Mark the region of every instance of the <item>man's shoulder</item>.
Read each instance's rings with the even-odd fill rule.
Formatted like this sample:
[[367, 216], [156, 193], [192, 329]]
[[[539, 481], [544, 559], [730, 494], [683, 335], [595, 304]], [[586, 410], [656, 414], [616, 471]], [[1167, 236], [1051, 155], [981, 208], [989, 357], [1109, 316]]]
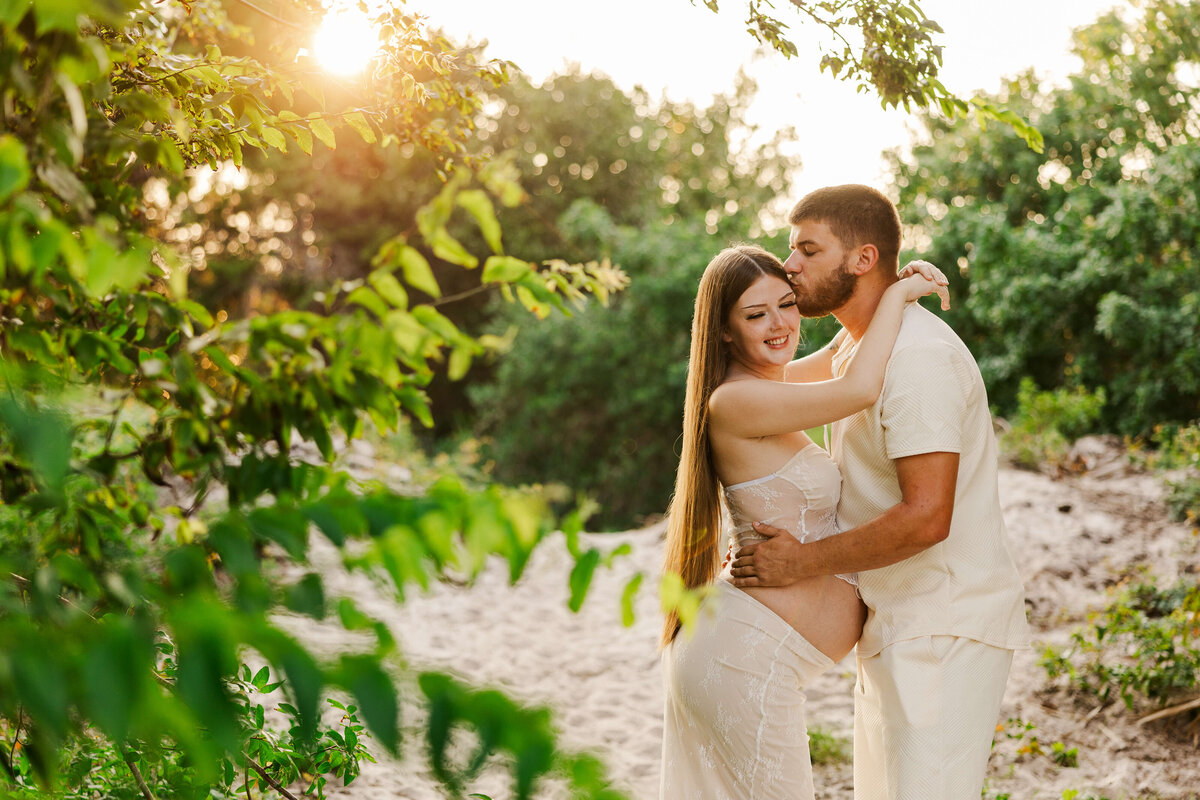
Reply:
[[965, 356], [973, 361], [969, 349], [951, 326], [938, 316], [917, 303], [912, 303], [905, 309], [900, 330], [893, 350], [893, 354], [909, 348], [915, 348], [933, 353], [940, 352], [954, 352]]

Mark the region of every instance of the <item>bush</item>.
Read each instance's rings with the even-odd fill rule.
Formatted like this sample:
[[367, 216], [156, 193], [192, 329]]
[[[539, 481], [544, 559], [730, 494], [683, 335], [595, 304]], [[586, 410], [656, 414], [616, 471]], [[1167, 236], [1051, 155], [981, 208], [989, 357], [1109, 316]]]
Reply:
[[1118, 697], [1130, 708], [1147, 703], [1161, 706], [1200, 687], [1200, 583], [1186, 579], [1161, 590], [1152, 577], [1137, 582], [1121, 584], [1106, 608], [1092, 619], [1087, 627], [1073, 631], [1069, 648], [1046, 647], [1040, 662], [1051, 678], [1065, 677], [1070, 687], [1106, 701]]
[[1200, 521], [1200, 421], [1185, 426], [1171, 425], [1157, 425], [1151, 439], [1158, 449], [1150, 460], [1151, 466], [1170, 474], [1166, 482], [1168, 491], [1167, 506], [1173, 520], [1194, 524]]
[[1017, 465], [1034, 468], [1044, 465], [1056, 465], [1064, 462], [1072, 441], [1087, 432], [1099, 417], [1105, 404], [1106, 394], [1102, 387], [1093, 393], [1082, 387], [1070, 389], [1062, 388], [1050, 391], [1039, 391], [1031, 378], [1024, 378], [1021, 383], [1018, 395], [1016, 415], [1011, 422], [1011, 428], [1000, 437], [1000, 447]]

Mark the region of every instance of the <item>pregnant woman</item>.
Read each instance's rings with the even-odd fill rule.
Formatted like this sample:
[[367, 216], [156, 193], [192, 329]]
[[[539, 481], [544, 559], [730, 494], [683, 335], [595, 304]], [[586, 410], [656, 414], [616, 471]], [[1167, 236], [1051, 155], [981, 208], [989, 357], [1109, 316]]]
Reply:
[[661, 800], [811, 800], [814, 793], [804, 710], [804, 687], [851, 651], [861, 632], [865, 613], [850, 576], [820, 576], [782, 587], [738, 589], [720, 571], [721, 492], [731, 517], [734, 548], [758, 538], [751, 524], [757, 521], [792, 531], [804, 542], [835, 535], [841, 477], [829, 454], [802, 432], [865, 409], [878, 397], [905, 303], [936, 291], [946, 300], [944, 276], [922, 261], [904, 271], [920, 270], [888, 289], [845, 375], [828, 381], [832, 346], [794, 362], [801, 318], [793, 291], [779, 259], [760, 248], [743, 244], [720, 252], [705, 269], [696, 299], [684, 416], [683, 449], [670, 516], [664, 570], [678, 575], [689, 588], [710, 587], [693, 628], [681, 631], [678, 616], [668, 613], [663, 636], [666, 693]]

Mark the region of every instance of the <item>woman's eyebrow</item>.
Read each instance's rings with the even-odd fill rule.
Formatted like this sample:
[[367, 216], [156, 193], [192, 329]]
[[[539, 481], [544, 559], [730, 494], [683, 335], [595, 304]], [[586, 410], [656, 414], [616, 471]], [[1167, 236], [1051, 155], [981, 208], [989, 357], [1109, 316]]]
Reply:
[[[778, 302], [783, 302], [794, 297], [796, 293], [790, 291], [782, 295], [781, 295]], [[767, 303], [760, 303], [756, 304], [752, 304], [740, 307], [743, 309], [766, 307]]]

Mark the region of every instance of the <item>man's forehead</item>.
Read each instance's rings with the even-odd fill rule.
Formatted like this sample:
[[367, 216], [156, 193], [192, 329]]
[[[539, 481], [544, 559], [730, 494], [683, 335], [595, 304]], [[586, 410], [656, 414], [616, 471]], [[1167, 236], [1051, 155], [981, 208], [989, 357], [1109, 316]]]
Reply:
[[792, 224], [789, 241], [793, 246], [808, 241], [817, 242], [833, 238], [833, 233], [826, 222], [815, 220], [803, 220], [797, 223]]

